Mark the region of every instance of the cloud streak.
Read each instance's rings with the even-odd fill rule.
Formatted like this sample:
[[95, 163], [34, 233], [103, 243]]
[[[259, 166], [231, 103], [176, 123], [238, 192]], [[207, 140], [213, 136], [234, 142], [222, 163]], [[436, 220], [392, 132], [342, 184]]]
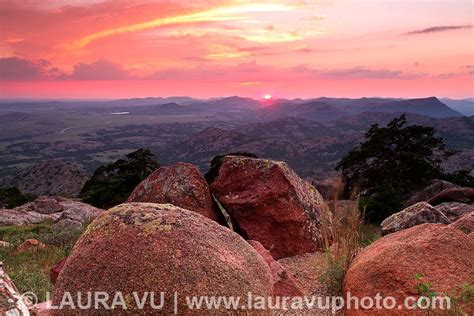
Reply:
[[82, 48], [97, 40], [118, 34], [135, 32], [169, 25], [203, 22], [211, 22], [224, 21], [241, 20], [245, 19], [244, 14], [249, 13], [274, 12], [282, 12], [294, 10], [294, 7], [289, 5], [276, 3], [267, 3], [263, 4], [256, 3], [254, 4], [244, 4], [231, 6], [221, 7], [193, 13], [175, 16], [156, 19], [150, 21], [113, 28], [108, 29], [88, 35], [75, 42], [73, 46], [78, 48]]
[[458, 25], [454, 26], [436, 26], [420, 30], [418, 30], [406, 33], [403, 35], [413, 35], [426, 34], [443, 32], [457, 30], [464, 29], [468, 29], [473, 27], [473, 25]]

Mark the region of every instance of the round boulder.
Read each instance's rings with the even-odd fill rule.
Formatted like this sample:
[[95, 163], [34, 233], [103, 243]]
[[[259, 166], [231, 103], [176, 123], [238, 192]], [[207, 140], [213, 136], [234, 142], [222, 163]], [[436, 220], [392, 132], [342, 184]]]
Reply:
[[[432, 291], [436, 293], [456, 293], [465, 282], [474, 283], [474, 240], [458, 230], [447, 225], [435, 224], [422, 224], [384, 237], [366, 248], [357, 256], [347, 272], [344, 282], [344, 293], [350, 292], [351, 296], [360, 298], [367, 297], [375, 298], [378, 292], [383, 297], [393, 296], [402, 305], [406, 297], [411, 296], [417, 297], [419, 293], [416, 288], [420, 281], [416, 279], [416, 275], [421, 275], [424, 282], [430, 282]], [[347, 315], [399, 315], [410, 315], [414, 311], [373, 310], [353, 310], [348, 310]]]
[[160, 167], [150, 175], [137, 186], [129, 197], [127, 202], [167, 203], [173, 204], [186, 209], [191, 210], [216, 221], [221, 221], [221, 219], [213, 208], [213, 203], [211, 194], [207, 183], [204, 177], [194, 165], [187, 163], [177, 163], [176, 165]]
[[[76, 244], [57, 280], [53, 300], [54, 306], [59, 306], [67, 293], [106, 292], [110, 297], [108, 308], [117, 294], [121, 293], [123, 300], [119, 297], [118, 302], [125, 301], [128, 314], [173, 314], [175, 310], [175, 297], [178, 315], [210, 314], [209, 310], [189, 310], [185, 298], [200, 297], [241, 297], [241, 304], [247, 304], [248, 295], [268, 297], [272, 295], [272, 280], [271, 273], [266, 263], [252, 247], [234, 232], [199, 214], [168, 204], [136, 203], [126, 203], [115, 207], [98, 217], [89, 227]], [[104, 311], [105, 307], [101, 304], [98, 309], [90, 312], [98, 314], [124, 314], [123, 305], [115, 309]], [[57, 315], [77, 314], [77, 310], [63, 309], [57, 311]], [[139, 308], [139, 303], [148, 292], [148, 297], [143, 308]], [[216, 313], [225, 311], [222, 305], [219, 310], [210, 311]], [[151, 303], [151, 295], [154, 295], [154, 302], [158, 310]], [[165, 299], [159, 298], [162, 292]]]

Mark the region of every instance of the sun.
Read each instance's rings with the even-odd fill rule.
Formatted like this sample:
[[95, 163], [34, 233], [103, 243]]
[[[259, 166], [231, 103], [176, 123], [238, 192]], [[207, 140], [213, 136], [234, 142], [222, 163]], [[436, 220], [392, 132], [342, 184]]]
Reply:
[[265, 100], [269, 100], [273, 97], [269, 94], [266, 94], [264, 97]]

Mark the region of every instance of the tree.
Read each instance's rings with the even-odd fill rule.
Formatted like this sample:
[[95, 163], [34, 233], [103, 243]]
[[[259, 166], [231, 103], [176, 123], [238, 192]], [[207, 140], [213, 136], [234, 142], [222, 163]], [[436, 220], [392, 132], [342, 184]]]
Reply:
[[140, 149], [127, 155], [125, 159], [120, 159], [111, 164], [97, 168], [91, 179], [86, 182], [80, 193], [80, 197], [86, 202], [98, 207], [106, 209], [125, 202], [135, 187], [150, 174], [160, 166], [149, 149]]
[[6, 187], [4, 188], [0, 188], [0, 208], [4, 207], [9, 209], [17, 207], [32, 201], [37, 197], [32, 194], [23, 194], [18, 188], [14, 187]]
[[341, 170], [345, 181], [345, 196], [356, 192], [361, 195], [361, 203], [365, 210], [366, 219], [372, 222], [379, 222], [400, 209], [404, 199], [411, 193], [434, 179], [444, 177], [440, 164], [439, 154], [445, 154], [445, 146], [442, 138], [435, 136], [434, 128], [415, 125], [406, 126], [406, 119], [404, 115], [394, 119], [385, 127], [380, 127], [376, 123], [365, 133], [365, 141], [348, 153], [337, 166], [335, 170]]

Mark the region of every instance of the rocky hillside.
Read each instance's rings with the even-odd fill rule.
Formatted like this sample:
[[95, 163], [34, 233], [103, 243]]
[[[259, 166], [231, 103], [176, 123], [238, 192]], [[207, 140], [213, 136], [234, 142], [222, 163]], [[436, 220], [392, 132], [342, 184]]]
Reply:
[[69, 162], [60, 160], [50, 160], [32, 166], [19, 172], [12, 178], [8, 181], [4, 181], [3, 185], [8, 186], [18, 187], [22, 192], [29, 193], [39, 196], [68, 196], [72, 197], [77, 196], [84, 184], [88, 178], [84, 172], [75, 165]]

